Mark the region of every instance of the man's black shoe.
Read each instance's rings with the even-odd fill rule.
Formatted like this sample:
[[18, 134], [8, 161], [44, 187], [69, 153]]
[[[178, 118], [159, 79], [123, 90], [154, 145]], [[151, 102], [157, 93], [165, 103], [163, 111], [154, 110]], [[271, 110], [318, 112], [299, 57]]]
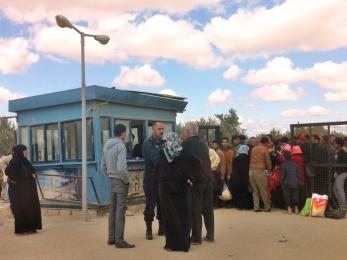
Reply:
[[153, 240], [152, 227], [152, 222], [146, 222], [146, 239], [149, 240]]
[[254, 212], [259, 213], [257, 212], [261, 212], [261, 210], [259, 209], [254, 209]]
[[115, 245], [115, 241], [108, 241], [107, 244], [110, 245]]
[[210, 238], [206, 236], [206, 237], [203, 238], [203, 241], [210, 242], [210, 243], [214, 243], [216, 241], [212, 238]]
[[135, 245], [134, 244], [130, 244], [125, 241], [121, 241], [123, 242], [115, 243], [115, 247], [121, 249], [135, 248]]
[[200, 245], [203, 243], [200, 241], [192, 241], [191, 244], [194, 245]]
[[271, 208], [269, 208], [267, 209], [262, 210], [265, 212], [271, 212]]

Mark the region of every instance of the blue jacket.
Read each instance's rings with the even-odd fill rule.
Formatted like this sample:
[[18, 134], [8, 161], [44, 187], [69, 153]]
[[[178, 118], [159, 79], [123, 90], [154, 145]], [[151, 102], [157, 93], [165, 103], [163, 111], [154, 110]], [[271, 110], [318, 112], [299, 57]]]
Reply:
[[294, 161], [287, 161], [283, 162], [280, 168], [281, 176], [281, 184], [286, 186], [290, 188], [297, 188], [299, 187], [300, 179], [300, 171], [298, 167], [295, 163]]
[[161, 157], [161, 151], [162, 153], [164, 146], [165, 148], [165, 141], [161, 139], [154, 139], [153, 137], [149, 137], [144, 143], [143, 148], [143, 154], [145, 162], [145, 172], [144, 181], [145, 183], [150, 182], [155, 182], [159, 181], [159, 174], [157, 169], [157, 165]]

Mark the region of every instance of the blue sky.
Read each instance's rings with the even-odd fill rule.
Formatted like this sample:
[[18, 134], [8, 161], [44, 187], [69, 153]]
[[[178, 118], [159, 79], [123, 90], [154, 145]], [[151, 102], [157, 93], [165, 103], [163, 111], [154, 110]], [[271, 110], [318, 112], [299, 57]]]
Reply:
[[[63, 13], [83, 30], [109, 34], [112, 40], [106, 47], [90, 40], [86, 43], [87, 69], [87, 85], [115, 86], [125, 89], [176, 94], [187, 98], [189, 104], [185, 113], [178, 117], [181, 122], [226, 112], [230, 108], [236, 109], [244, 127], [250, 135], [266, 131], [274, 127], [283, 130], [288, 129], [290, 123], [341, 120], [346, 119], [345, 114], [347, 95], [347, 2], [342, 0], [309, 0], [305, 1], [293, 0], [280, 1], [238, 0], [225, 1], [213, 0], [169, 0], [162, 3], [155, 1], [128, 1], [110, 1], [103, 6], [76, 1], [67, 8], [66, 1], [53, 2], [46, 0], [33, 0], [29, 7], [25, 1], [15, 0], [0, 3], [0, 115], [7, 115], [7, 103], [9, 99], [80, 87], [80, 69], [78, 35], [67, 29], [58, 28], [54, 22], [54, 14]], [[231, 73], [224, 75], [230, 69]]]

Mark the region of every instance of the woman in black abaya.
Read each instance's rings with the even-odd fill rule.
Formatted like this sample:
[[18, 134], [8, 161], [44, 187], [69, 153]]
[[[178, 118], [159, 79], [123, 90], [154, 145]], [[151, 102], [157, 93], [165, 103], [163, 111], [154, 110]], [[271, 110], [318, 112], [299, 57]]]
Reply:
[[30, 234], [38, 232], [36, 231], [42, 229], [41, 212], [35, 179], [36, 175], [35, 170], [28, 160], [28, 152], [26, 146], [19, 144], [13, 148], [12, 159], [5, 171], [5, 173], [8, 177], [9, 191], [8, 189], [11, 207], [15, 220], [15, 234]]
[[233, 200], [237, 208], [242, 210], [245, 209], [249, 209], [253, 208], [252, 195], [249, 190], [249, 151], [249, 147], [246, 145], [241, 145], [237, 151], [236, 150], [236, 155], [233, 164], [232, 184], [233, 190], [232, 189], [233, 196]]
[[192, 214], [191, 216], [192, 204], [191, 191], [189, 173], [191, 166], [188, 162], [181, 158], [180, 155], [182, 148], [179, 142], [178, 136], [174, 133], [167, 134], [166, 147], [162, 153], [161, 158], [157, 165], [160, 177], [159, 192], [162, 213], [165, 225], [165, 229], [166, 243], [164, 249], [171, 251], [181, 251], [188, 252], [190, 247], [190, 235]]

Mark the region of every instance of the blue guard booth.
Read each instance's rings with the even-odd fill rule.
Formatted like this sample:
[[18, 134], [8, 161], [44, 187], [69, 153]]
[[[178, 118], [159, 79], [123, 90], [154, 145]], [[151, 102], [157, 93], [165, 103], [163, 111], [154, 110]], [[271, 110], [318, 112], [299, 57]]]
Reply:
[[[38, 183], [41, 196], [47, 201], [77, 202], [81, 200], [81, 159], [82, 155], [81, 146], [81, 88], [69, 90], [9, 101], [9, 112], [17, 112], [18, 128], [18, 142], [29, 146], [30, 159], [39, 174]], [[97, 86], [89, 86], [87, 90], [87, 144], [88, 166], [88, 204], [107, 204], [109, 200], [109, 184], [107, 178], [101, 173], [100, 168], [103, 144], [113, 135], [114, 126], [119, 123], [123, 124], [127, 127], [128, 137], [126, 144], [130, 178], [129, 199], [135, 201], [143, 196], [143, 188], [144, 162], [142, 158], [142, 145], [145, 139], [151, 136], [151, 126], [154, 121], [164, 122], [165, 132], [169, 132], [175, 129], [176, 116], [178, 112], [183, 112], [187, 104], [184, 98], [150, 93], [121, 90]]]

